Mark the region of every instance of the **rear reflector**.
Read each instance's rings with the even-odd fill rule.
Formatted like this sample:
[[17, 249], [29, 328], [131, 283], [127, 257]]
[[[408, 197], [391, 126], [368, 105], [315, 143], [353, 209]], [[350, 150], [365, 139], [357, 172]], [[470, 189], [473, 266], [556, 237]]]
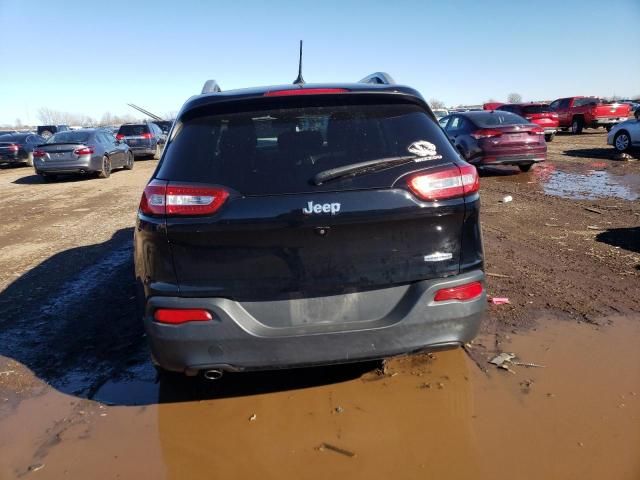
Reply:
[[46, 152], [42, 150], [37, 149], [33, 151], [33, 154], [34, 158], [42, 158], [46, 156]]
[[473, 282], [470, 283], [450, 288], [441, 289], [437, 291], [434, 297], [434, 301], [438, 302], [445, 301], [465, 301], [477, 298], [483, 294], [483, 286], [481, 282]]
[[189, 322], [194, 322], [209, 321], [213, 319], [213, 317], [210, 312], [200, 309], [157, 309], [154, 313], [154, 319], [156, 322], [168, 324], [181, 324]]
[[473, 138], [478, 139], [498, 137], [502, 136], [503, 132], [499, 130], [491, 129], [480, 129], [470, 134]]
[[82, 147], [82, 148], [75, 149], [73, 153], [79, 156], [84, 155], [89, 155], [94, 153], [94, 149], [91, 147]]
[[288, 96], [307, 95], [330, 94], [344, 93], [349, 91], [348, 89], [340, 88], [297, 88], [293, 89], [281, 90], [270, 91], [265, 93], [264, 96], [270, 97], [273, 96]]
[[455, 166], [438, 168], [410, 177], [408, 181], [408, 185], [411, 191], [419, 198], [423, 200], [435, 201], [465, 196], [479, 191], [479, 177], [476, 169], [473, 165]]
[[215, 213], [227, 199], [230, 193], [221, 188], [173, 184], [159, 180], [154, 180], [148, 184], [143, 193], [139, 208], [142, 213], [150, 215], [183, 216], [208, 215]]

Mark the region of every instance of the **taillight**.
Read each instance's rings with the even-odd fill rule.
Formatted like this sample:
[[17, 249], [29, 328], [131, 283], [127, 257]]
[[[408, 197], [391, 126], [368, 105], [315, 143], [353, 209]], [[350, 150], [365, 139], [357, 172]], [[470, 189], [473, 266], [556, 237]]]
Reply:
[[144, 133], [140, 136], [142, 136], [142, 138], [146, 139], [150, 139], [152, 138], [152, 134], [150, 133]]
[[533, 127], [529, 132], [529, 134], [534, 135], [544, 135], [545, 133], [544, 129], [540, 127]]
[[476, 168], [470, 164], [463, 166], [455, 166], [440, 168], [435, 168], [430, 171], [418, 174], [409, 178], [408, 185], [411, 191], [419, 198], [423, 200], [435, 201], [465, 196], [478, 191], [479, 189], [479, 177]]
[[36, 158], [42, 158], [46, 156], [46, 152], [43, 150], [37, 149], [33, 151], [33, 157]]
[[7, 148], [9, 151], [16, 152], [19, 150], [19, 146], [14, 144], [10, 145]]
[[117, 140], [121, 140], [125, 138], [126, 137], [122, 134], [117, 133], [115, 137]]
[[449, 288], [441, 289], [437, 291], [434, 297], [434, 302], [449, 301], [465, 301], [474, 299], [480, 297], [482, 294], [484, 289], [481, 282], [476, 281], [466, 284]]
[[273, 96], [287, 96], [306, 95], [329, 94], [344, 93], [349, 91], [348, 89], [340, 88], [296, 88], [292, 89], [269, 91], [263, 95], [268, 97]]
[[90, 155], [94, 153], [94, 151], [93, 147], [80, 147], [82, 148], [75, 149], [73, 153], [78, 156], [85, 155]]
[[154, 180], [148, 184], [143, 193], [139, 208], [142, 213], [152, 215], [183, 216], [208, 215], [215, 213], [227, 199], [229, 195], [227, 191], [221, 188], [172, 184], [158, 180]]
[[168, 324], [181, 324], [189, 322], [194, 322], [209, 321], [213, 319], [212, 315], [209, 311], [201, 309], [166, 309], [163, 308], [155, 310], [154, 314], [154, 319], [156, 322]]
[[491, 138], [498, 137], [502, 136], [503, 132], [499, 130], [489, 129], [479, 129], [472, 133], [471, 134], [472, 137], [476, 139]]
[[163, 215], [166, 213], [165, 202], [166, 188], [168, 181], [152, 180], [145, 188], [142, 195], [139, 207], [139, 210], [143, 213], [149, 215]]

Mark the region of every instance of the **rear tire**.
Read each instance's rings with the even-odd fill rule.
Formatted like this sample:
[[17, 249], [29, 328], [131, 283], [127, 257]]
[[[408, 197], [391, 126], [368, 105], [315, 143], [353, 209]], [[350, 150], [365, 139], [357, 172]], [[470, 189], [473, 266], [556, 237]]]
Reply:
[[545, 141], [548, 142], [552, 142], [555, 136], [554, 132], [553, 134], [545, 134]]
[[134, 157], [132, 153], [130, 152], [128, 152], [127, 160], [124, 166], [124, 169], [128, 170], [132, 170], [134, 166]]
[[98, 178], [104, 179], [109, 178], [109, 177], [111, 173], [111, 163], [110, 159], [106, 156], [103, 156], [102, 161], [102, 168], [98, 173]]
[[529, 164], [522, 164], [518, 165], [519, 168], [521, 172], [529, 172], [533, 166], [533, 163]]
[[27, 158], [25, 162], [27, 166], [32, 167], [33, 167], [34, 163], [33, 163], [34, 161], [33, 152], [29, 152], [27, 156]]
[[584, 121], [583, 119], [579, 117], [575, 117], [572, 121], [571, 130], [573, 134], [581, 134], [583, 130], [584, 126]]
[[614, 147], [617, 151], [621, 153], [626, 152], [631, 149], [631, 139], [629, 134], [626, 130], [622, 130], [615, 135], [613, 143]]

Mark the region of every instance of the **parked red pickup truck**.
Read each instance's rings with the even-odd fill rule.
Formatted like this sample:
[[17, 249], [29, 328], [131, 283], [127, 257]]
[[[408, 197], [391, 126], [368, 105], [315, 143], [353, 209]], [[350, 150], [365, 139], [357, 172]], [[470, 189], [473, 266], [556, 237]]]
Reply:
[[581, 133], [584, 128], [593, 128], [604, 127], [609, 131], [615, 124], [627, 120], [630, 112], [630, 105], [614, 103], [608, 103], [596, 97], [570, 97], [556, 100], [549, 105], [550, 109], [558, 114], [559, 120], [559, 125], [561, 129], [571, 128], [572, 133], [577, 134]]

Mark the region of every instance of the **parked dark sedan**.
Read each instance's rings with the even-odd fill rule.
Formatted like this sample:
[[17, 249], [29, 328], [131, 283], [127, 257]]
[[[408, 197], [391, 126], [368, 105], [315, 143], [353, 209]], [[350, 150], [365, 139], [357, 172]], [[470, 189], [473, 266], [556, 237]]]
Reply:
[[116, 136], [118, 140], [123, 141], [128, 144], [135, 157], [145, 156], [149, 156], [155, 159], [159, 159], [162, 153], [162, 149], [167, 137], [163, 132], [160, 127], [153, 123], [144, 123], [140, 124], [125, 124], [120, 127]]
[[545, 130], [537, 125], [530, 123], [525, 119], [512, 113], [497, 110], [459, 113], [442, 118], [439, 122], [454, 145], [466, 161], [477, 166], [496, 165], [516, 165], [524, 172], [529, 171], [534, 164], [546, 160], [547, 145], [544, 138]]
[[46, 181], [55, 180], [59, 174], [94, 174], [101, 178], [109, 178], [112, 169], [121, 167], [128, 170], [132, 169], [134, 165], [134, 156], [126, 144], [115, 139], [109, 130], [91, 128], [57, 133], [49, 138], [45, 144], [39, 146], [34, 152], [34, 165], [36, 172]]
[[21, 163], [29, 166], [33, 166], [33, 152], [36, 146], [45, 142], [44, 138], [38, 135], [30, 133], [14, 133], [0, 136], [0, 164], [8, 163], [15, 164]]

